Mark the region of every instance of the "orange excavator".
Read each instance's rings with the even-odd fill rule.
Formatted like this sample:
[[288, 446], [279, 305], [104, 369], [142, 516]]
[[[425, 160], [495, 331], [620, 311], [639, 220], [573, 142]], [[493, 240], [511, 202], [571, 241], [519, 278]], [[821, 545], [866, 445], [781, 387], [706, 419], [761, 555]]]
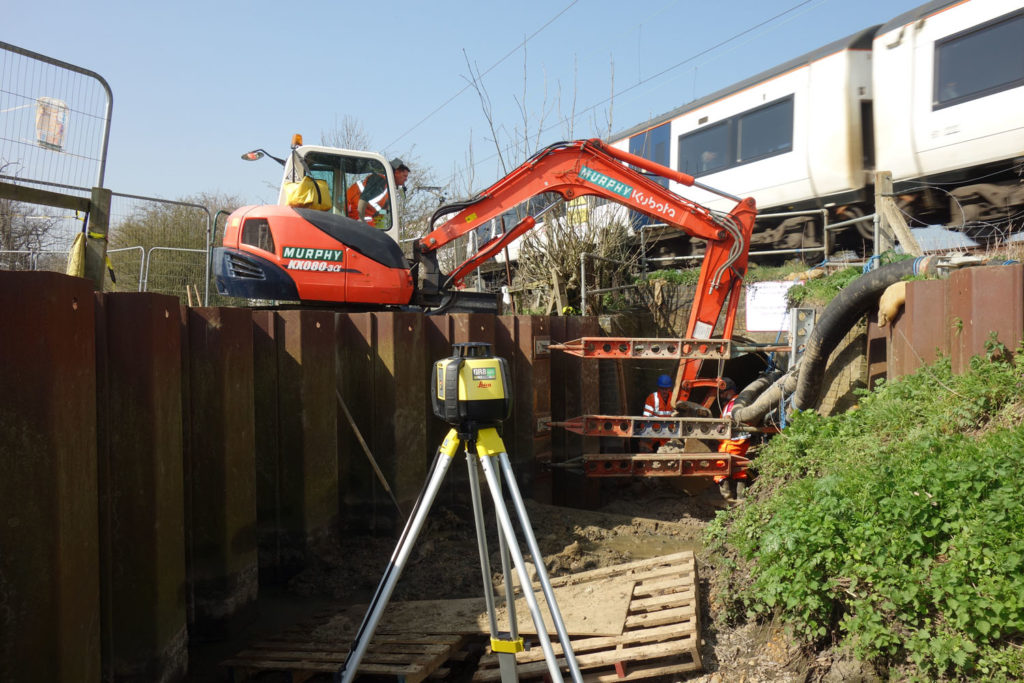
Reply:
[[[332, 304], [352, 309], [409, 306], [438, 310], [467, 295], [459, 289], [465, 276], [537, 225], [538, 219], [558, 203], [589, 195], [613, 201], [707, 242], [686, 336], [701, 346], [717, 347], [711, 337], [718, 328], [722, 339], [731, 339], [756, 211], [754, 199], [735, 197], [697, 182], [693, 177], [609, 146], [596, 139], [555, 143], [541, 150], [516, 169], [473, 198], [441, 207], [433, 214], [427, 234], [415, 240], [411, 263], [398, 247], [398, 221], [391, 205], [397, 192], [393, 167], [382, 157], [373, 153], [293, 144], [292, 156], [285, 162], [285, 177], [278, 205], [241, 207], [228, 217], [222, 246], [214, 251], [214, 269], [219, 293], [252, 299]], [[553, 202], [481, 245], [478, 251], [448, 273], [440, 272], [438, 250], [519, 205], [540, 196], [553, 197]], [[352, 183], [376, 173], [387, 186], [389, 199], [372, 224], [346, 216], [346, 194]], [[686, 186], [695, 186], [737, 201], [730, 213], [716, 213], [665, 188], [654, 178], [664, 178]], [[682, 355], [676, 382], [676, 399], [685, 400], [695, 385], [700, 360], [708, 357], [707, 348]], [[301, 196], [293, 190], [304, 181], [308, 192]]]

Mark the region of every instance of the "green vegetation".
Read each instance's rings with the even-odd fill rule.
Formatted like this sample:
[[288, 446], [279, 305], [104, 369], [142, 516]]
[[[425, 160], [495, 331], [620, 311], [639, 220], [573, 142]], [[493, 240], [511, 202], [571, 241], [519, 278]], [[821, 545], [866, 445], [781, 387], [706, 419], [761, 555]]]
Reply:
[[[664, 269], [650, 272], [646, 274], [646, 281], [662, 280], [668, 283], [686, 286], [694, 286], [698, 283], [700, 268], [689, 268], [687, 269]], [[643, 277], [639, 277], [634, 281], [638, 283], [645, 281]]]
[[719, 516], [708, 531], [708, 542], [727, 574], [724, 600], [729, 618], [780, 616], [809, 642], [821, 645], [836, 642], [890, 671], [893, 678], [916, 680], [952, 679], [1015, 680], [1024, 675], [1024, 512], [1019, 479], [1024, 442], [1024, 348], [1015, 356], [993, 338], [987, 358], [975, 358], [968, 373], [955, 377], [946, 358], [910, 376], [863, 393], [860, 408], [828, 419], [811, 412], [796, 415], [790, 426], [767, 445], [755, 463], [759, 474], [747, 504]]
[[787, 293], [787, 303], [792, 307], [810, 305], [823, 306], [827, 304], [855, 279], [862, 274], [862, 269], [858, 267], [848, 267], [821, 278], [808, 280], [803, 284], [794, 285]]

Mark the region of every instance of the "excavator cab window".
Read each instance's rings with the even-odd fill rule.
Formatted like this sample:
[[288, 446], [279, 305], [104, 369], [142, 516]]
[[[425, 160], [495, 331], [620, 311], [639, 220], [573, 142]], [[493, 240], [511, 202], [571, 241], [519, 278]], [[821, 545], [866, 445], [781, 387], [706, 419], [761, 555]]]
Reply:
[[345, 212], [348, 217], [365, 222], [371, 227], [387, 232], [392, 225], [394, 199], [391, 195], [384, 166], [376, 159], [346, 159], [347, 165], [345, 199]]

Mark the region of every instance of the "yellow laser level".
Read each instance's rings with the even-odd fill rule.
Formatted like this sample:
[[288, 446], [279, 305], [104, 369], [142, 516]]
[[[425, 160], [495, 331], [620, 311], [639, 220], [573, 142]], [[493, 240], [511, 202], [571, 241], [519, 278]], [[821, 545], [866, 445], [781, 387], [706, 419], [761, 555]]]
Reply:
[[492, 355], [490, 344], [479, 342], [453, 343], [453, 356], [435, 362], [432, 374], [432, 404], [435, 415], [449, 424], [460, 425], [466, 422], [472, 422], [480, 426], [500, 423], [510, 416], [512, 407], [511, 380], [506, 360]]

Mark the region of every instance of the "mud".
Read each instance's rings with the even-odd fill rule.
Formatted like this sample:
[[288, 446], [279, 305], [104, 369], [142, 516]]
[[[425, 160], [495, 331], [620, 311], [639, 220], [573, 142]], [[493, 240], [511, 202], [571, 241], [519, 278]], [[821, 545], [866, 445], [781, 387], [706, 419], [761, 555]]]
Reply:
[[[606, 482], [602, 495], [605, 504], [596, 511], [559, 507], [527, 501], [527, 513], [551, 577], [693, 549], [701, 557], [703, 531], [719, 510], [731, 505], [710, 481], [642, 480]], [[669, 676], [650, 680], [654, 683], [674, 681], [743, 681], [748, 682], [820, 680], [821, 662], [812, 661], [775, 623], [727, 628], [716, 622], [713, 596], [713, 568], [699, 560], [704, 671], [690, 676]], [[472, 515], [469, 507], [449, 506], [432, 509], [391, 601], [476, 597], [482, 595], [483, 582]], [[316, 563], [289, 583], [289, 592], [298, 596], [349, 605], [368, 602], [390, 560], [396, 539], [362, 536], [339, 538], [319, 550]], [[492, 584], [501, 583], [500, 562], [492, 517], [486, 515]]]
[[[730, 628], [718, 617], [717, 576], [701, 546], [703, 531], [719, 510], [733, 504], [723, 499], [711, 481], [647, 480], [607, 481], [601, 495], [605, 505], [594, 511], [559, 507], [527, 501], [527, 512], [550, 574], [556, 576], [692, 549], [698, 553], [703, 672], [646, 679], [652, 683], [696, 682], [700, 683], [876, 680], [870, 669], [838, 653], [807, 654], [779, 624], [749, 624]], [[211, 683], [225, 680], [221, 662], [253, 642], [308, 622], [313, 615], [338, 615], [370, 601], [397, 543], [394, 537], [347, 535], [319, 547], [308, 568], [281, 589], [261, 588], [259, 620], [231, 641], [207, 645], [192, 651], [190, 683]], [[483, 583], [471, 509], [458, 506], [437, 506], [430, 514], [391, 601], [480, 597]], [[486, 517], [493, 583], [501, 579], [493, 519]], [[483, 642], [469, 660], [452, 669], [452, 681], [470, 680]], [[337, 640], [335, 630], [353, 631], [336, 619], [327, 624], [327, 637]]]

